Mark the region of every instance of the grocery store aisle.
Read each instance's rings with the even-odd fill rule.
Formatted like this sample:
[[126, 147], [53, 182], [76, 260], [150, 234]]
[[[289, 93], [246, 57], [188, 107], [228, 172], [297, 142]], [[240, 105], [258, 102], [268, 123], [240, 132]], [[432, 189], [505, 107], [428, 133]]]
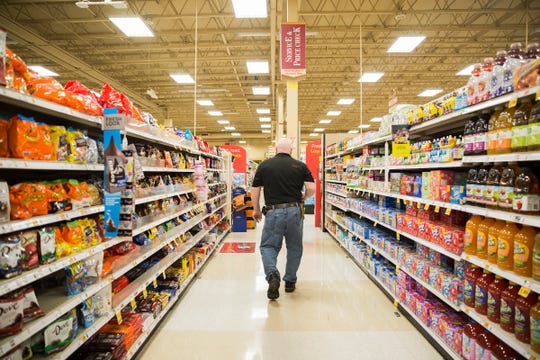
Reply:
[[[315, 227], [313, 215], [308, 215], [305, 222], [304, 243], [304, 254], [298, 277], [297, 290], [293, 293], [285, 293], [282, 285], [278, 301], [269, 301], [266, 297], [267, 286], [262, 268], [258, 247], [262, 225], [245, 233], [231, 233], [226, 238], [226, 242], [257, 242], [255, 253], [218, 253], [210, 261], [189, 291], [162, 324], [139, 354], [138, 359], [188, 359], [192, 360], [219, 359], [223, 360], [354, 359], [441, 359], [435, 350], [404, 317], [397, 317], [393, 305], [345, 254], [335, 241]], [[285, 250], [280, 255], [280, 269], [284, 270]]]

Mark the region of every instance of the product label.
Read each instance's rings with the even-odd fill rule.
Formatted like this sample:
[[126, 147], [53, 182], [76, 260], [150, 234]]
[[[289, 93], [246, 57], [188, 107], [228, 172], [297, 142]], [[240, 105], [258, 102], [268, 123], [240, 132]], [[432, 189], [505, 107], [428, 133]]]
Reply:
[[516, 306], [515, 311], [515, 322], [514, 327], [515, 331], [515, 335], [527, 335], [530, 324], [530, 318], [528, 314], [524, 312], [520, 308]]
[[486, 251], [487, 241], [487, 235], [486, 233], [482, 231], [478, 231], [477, 234], [477, 252], [484, 252]]
[[496, 257], [498, 252], [498, 238], [495, 234], [495, 236], [492, 234], [488, 234], [488, 239], [487, 252], [488, 258], [491, 257]]
[[514, 321], [514, 308], [513, 303], [511, 307], [510, 305], [505, 299], [501, 299], [500, 316], [500, 320], [501, 324], [508, 325], [512, 325]]
[[56, 245], [55, 240], [55, 236], [54, 232], [43, 230], [45, 231], [40, 231], [39, 235], [40, 243], [40, 252], [43, 258], [44, 257], [45, 257], [55, 253]]
[[536, 145], [540, 145], [540, 122], [536, 122], [528, 125], [528, 144], [529, 146]]
[[44, 330], [44, 336], [45, 344], [46, 348], [50, 346], [57, 346], [61, 344], [72, 337], [73, 331], [75, 327], [76, 330], [76, 323], [77, 319], [74, 317], [68, 317], [67, 319], [58, 321], [52, 324]]
[[473, 359], [475, 354], [476, 348], [476, 340], [464, 334], [463, 333], [462, 340], [462, 349], [463, 357], [466, 359]]
[[484, 196], [483, 196], [487, 191], [487, 185], [476, 185], [475, 189], [474, 198], [478, 199], [479, 200], [484, 200]]
[[24, 302], [24, 297], [13, 299], [0, 300], [0, 329], [3, 329], [14, 326], [17, 322], [21, 321], [23, 316]]
[[489, 131], [487, 135], [487, 144], [486, 146], [488, 150], [491, 150], [496, 148], [497, 144], [497, 130], [491, 130], [493, 131]]
[[487, 202], [493, 205], [496, 205], [499, 194], [499, 186], [497, 185], [487, 185], [486, 191], [485, 198]]
[[483, 348], [477, 342], [476, 344], [475, 351], [476, 349], [475, 359], [489, 360], [493, 359], [491, 357], [491, 350]]
[[487, 135], [486, 133], [480, 133], [476, 135], [474, 143], [474, 151], [476, 152], [483, 151], [486, 149], [486, 145]]
[[474, 301], [475, 293], [475, 284], [474, 282], [469, 280], [465, 280], [464, 285], [463, 295], [464, 299], [465, 302], [470, 304]]
[[468, 135], [463, 138], [464, 150], [466, 154], [469, 154], [473, 152], [474, 146], [474, 136]]
[[530, 327], [531, 343], [532, 347], [536, 347], [536, 348], [540, 347], [540, 319], [531, 316], [530, 321]]
[[467, 198], [473, 198], [476, 191], [476, 185], [474, 184], [467, 184], [466, 187], [466, 194]]
[[514, 194], [514, 187], [512, 186], [500, 186], [499, 189], [498, 201], [499, 207], [507, 208], [511, 208], [513, 204]]
[[466, 228], [464, 239], [464, 247], [467, 253], [467, 250], [472, 250], [474, 237], [473, 231], [470, 229]]
[[512, 132], [511, 145], [512, 148], [522, 148], [527, 146], [528, 129], [528, 125], [519, 125], [521, 126], [516, 126], [512, 128]]
[[487, 289], [481, 286], [476, 286], [475, 293], [475, 308], [484, 308], [487, 304]]
[[503, 75], [503, 85], [502, 94], [505, 94], [513, 91], [513, 73], [512, 69], [505, 69]]
[[540, 211], [540, 196], [536, 195], [528, 194], [514, 194], [513, 210], [518, 211]]
[[12, 242], [0, 242], [0, 269], [7, 270], [11, 270], [17, 267], [19, 263], [21, 256], [21, 248], [19, 242], [16, 243]]
[[514, 268], [526, 268], [530, 260], [530, 249], [526, 246], [520, 242], [514, 241]]
[[510, 253], [510, 248], [508, 239], [506, 239], [499, 237], [498, 240], [498, 262], [504, 262], [508, 260]]
[[499, 315], [500, 302], [498, 298], [494, 296], [491, 292], [488, 292], [487, 307], [487, 316], [490, 317], [498, 317]]
[[497, 148], [500, 149], [510, 149], [511, 147], [511, 143], [512, 133], [511, 129], [502, 129], [497, 140]]

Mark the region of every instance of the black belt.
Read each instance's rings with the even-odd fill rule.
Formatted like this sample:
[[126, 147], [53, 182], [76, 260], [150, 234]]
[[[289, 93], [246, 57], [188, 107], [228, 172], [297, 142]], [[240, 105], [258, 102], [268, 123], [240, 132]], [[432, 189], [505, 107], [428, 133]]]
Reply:
[[280, 209], [284, 208], [293, 207], [300, 207], [300, 203], [296, 202], [292, 202], [290, 203], [286, 203], [271, 205], [265, 205], [266, 210]]

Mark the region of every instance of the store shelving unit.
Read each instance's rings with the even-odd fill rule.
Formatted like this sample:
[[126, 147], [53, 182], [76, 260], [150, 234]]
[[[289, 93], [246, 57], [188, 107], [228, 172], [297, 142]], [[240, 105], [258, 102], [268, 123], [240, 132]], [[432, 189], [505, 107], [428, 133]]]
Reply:
[[[117, 279], [154, 254], [167, 244], [175, 243], [175, 250], [163, 258], [160, 262], [129, 285], [109, 301], [109, 309], [88, 328], [79, 327], [77, 337], [63, 351], [47, 356], [39, 354], [38, 358], [51, 359], [66, 359], [72, 354], [125, 306], [125, 299], [129, 301], [157, 278], [172, 264], [188, 252], [211, 232], [220, 223], [230, 219], [230, 188], [203, 202], [189, 202], [170, 211], [150, 222], [141, 224], [132, 232], [134, 236], [184, 214], [197, 214], [181, 224], [155, 239], [148, 246], [140, 246], [114, 263], [111, 273], [77, 295], [65, 296], [65, 288], [53, 288], [37, 293], [38, 302], [45, 315], [24, 324], [23, 331], [0, 340], [0, 357], [41, 331], [57, 319], [97, 293], [104, 293], [111, 297], [113, 280]], [[0, 103], [21, 113], [30, 112], [37, 120], [54, 121], [88, 129], [95, 133], [101, 128], [102, 118], [88, 115], [54, 103], [0, 87]], [[218, 172], [220, 181], [209, 185], [228, 184], [226, 177], [230, 176], [231, 160], [224, 157], [194, 149], [191, 142], [179, 142], [179, 138], [167, 132], [148, 127], [136, 128], [129, 125], [125, 129], [128, 137], [142, 140], [170, 150], [177, 150], [199, 159], [210, 158], [217, 162], [217, 169], [205, 169], [210, 173]], [[29, 285], [72, 264], [88, 258], [124, 241], [130, 241], [132, 237], [117, 237], [55, 261], [8, 279], [0, 280], [0, 296]], [[0, 158], [0, 167], [18, 175], [19, 180], [33, 173], [28, 179], [35, 179], [37, 171], [62, 174], [71, 173], [75, 176], [84, 173], [98, 174], [104, 170], [103, 164], [80, 164], [52, 161], [41, 161]], [[104, 212], [104, 205], [98, 205], [59, 213], [40, 216], [0, 224], [0, 236], [20, 231], [63, 222]], [[194, 193], [195, 188], [178, 185], [173, 192], [169, 187], [151, 195], [135, 199], [136, 205]], [[189, 177], [195, 169], [143, 166], [143, 172], [171, 174], [185, 173]], [[153, 327], [164, 317], [187, 288], [189, 283], [195, 279], [194, 272], [172, 301], [160, 314]], [[184, 243], [178, 244], [179, 236], [202, 224], [202, 229]], [[130, 358], [146, 339], [150, 331], [137, 340], [138, 347], [130, 349]], [[226, 235], [229, 230], [224, 230], [215, 242], [214, 250]], [[213, 226], [204, 225], [211, 215]], [[200, 271], [208, 257], [195, 270]], [[211, 211], [207, 213], [207, 204], [212, 204]], [[218, 212], [223, 216], [216, 218]]]
[[[369, 194], [381, 197], [389, 197], [413, 206], [447, 214], [457, 211], [489, 217], [531, 226], [540, 227], [540, 216], [517, 213], [509, 211], [490, 209], [471, 203], [464, 204], [439, 201], [404, 195], [390, 191], [389, 173], [393, 171], [410, 172], [435, 169], [457, 169], [487, 163], [521, 162], [532, 163], [540, 161], [540, 151], [518, 153], [476, 156], [466, 156], [453, 162], [391, 165], [388, 159], [384, 165], [369, 166], [356, 165], [349, 170], [354, 172], [367, 170], [384, 174], [384, 181], [375, 181], [367, 188], [348, 186], [348, 193], [329, 190], [327, 184], [343, 184], [343, 181], [328, 180], [328, 176], [322, 176], [326, 179], [323, 188], [325, 192], [325, 211], [324, 220], [342, 228], [352, 236], [361, 239], [360, 235], [352, 232], [334, 218], [330, 209], [338, 209], [349, 214], [372, 221], [374, 226], [382, 226], [395, 235], [397, 240], [403, 237], [425, 246], [456, 261], [465, 261], [480, 267], [540, 294], [540, 282], [533, 279], [520, 276], [510, 271], [503, 270], [483, 259], [466, 254], [455, 254], [436, 244], [400, 230], [356, 209], [353, 198]], [[490, 110], [497, 106], [521, 99], [530, 98], [540, 92], [540, 86], [531, 88], [486, 101], [411, 127], [410, 132], [412, 137], [427, 136], [431, 133], [457, 131], [462, 128], [468, 118], [485, 110]], [[460, 305], [445, 301], [455, 311], [467, 314], [471, 319], [476, 320], [528, 359], [535, 359], [539, 356], [531, 350], [530, 346], [517, 341], [513, 335], [505, 332], [497, 324], [493, 324], [473, 310], [462, 304]], [[331, 172], [331, 178], [343, 179], [343, 174], [339, 174], [340, 170], [347, 176], [346, 163], [342, 170], [327, 164], [339, 163], [340, 159], [346, 155], [359, 156], [365, 146], [384, 144], [386, 156], [389, 157], [389, 135], [358, 143], [340, 152], [326, 155], [324, 159], [325, 174]], [[379, 249], [368, 241], [364, 241], [367, 246], [396, 265], [399, 271], [403, 271], [425, 287], [434, 295], [444, 301], [444, 296], [426, 283], [402, 267], [383, 250]], [[442, 347], [447, 356], [454, 358], [461, 358], [451, 348], [440, 343], [441, 339], [427, 331], [428, 337]], [[417, 325], [424, 326], [414, 313], [404, 307], [402, 308]], [[356, 181], [344, 181], [348, 184], [355, 184]], [[369, 277], [380, 284], [380, 280]], [[343, 242], [339, 242], [348, 251]]]

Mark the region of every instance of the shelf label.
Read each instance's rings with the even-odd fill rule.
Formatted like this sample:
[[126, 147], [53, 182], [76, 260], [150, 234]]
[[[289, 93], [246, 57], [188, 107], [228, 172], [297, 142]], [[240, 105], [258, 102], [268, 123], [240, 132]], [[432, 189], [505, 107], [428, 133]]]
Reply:
[[145, 287], [142, 292], [143, 293], [143, 297], [146, 298], [147, 298], [148, 294], [147, 295], [147, 290]]
[[427, 211], [428, 210], [430, 205], [429, 204], [425, 204], [424, 209], [425, 210]]
[[399, 304], [397, 299], [394, 299], [393, 306], [397, 308]]
[[515, 97], [511, 99], [508, 104], [508, 108], [514, 108], [517, 104], [517, 98]]
[[379, 223], [375, 222], [374, 222], [373, 226], [376, 227], [377, 227], [377, 224]]
[[451, 208], [446, 208], [445, 212], [445, 216], [446, 214], [447, 216], [451, 214]]
[[154, 278], [153, 283], [154, 288], [157, 288], [158, 286], [156, 278], [155, 280]]
[[399, 240], [400, 240], [400, 233], [398, 232], [396, 232], [396, 239]]
[[535, 97], [535, 101], [539, 101], [540, 99], [540, 91], [537, 91]]
[[116, 313], [116, 317], [118, 324], [122, 324], [123, 321], [121, 313], [121, 310], [120, 310]]
[[531, 290], [523, 286], [522, 285], [518, 293], [519, 295], [525, 298], [530, 294]]
[[436, 205], [438, 206], [435, 206], [435, 209], [434, 209], [436, 213], [439, 213], [440, 211], [440, 206]]
[[137, 306], [135, 299], [136, 298], [131, 298], [130, 303], [133, 310], [135, 310]]
[[398, 206], [401, 205], [401, 199], [397, 198], [396, 201], [396, 203]]
[[[421, 203], [419, 202], [417, 202], [417, 208], [420, 209], [421, 207]], [[428, 203], [427, 205], [429, 206]]]
[[164, 279], [166, 279], [166, 274], [164, 270], [162, 273], [163, 280]]

